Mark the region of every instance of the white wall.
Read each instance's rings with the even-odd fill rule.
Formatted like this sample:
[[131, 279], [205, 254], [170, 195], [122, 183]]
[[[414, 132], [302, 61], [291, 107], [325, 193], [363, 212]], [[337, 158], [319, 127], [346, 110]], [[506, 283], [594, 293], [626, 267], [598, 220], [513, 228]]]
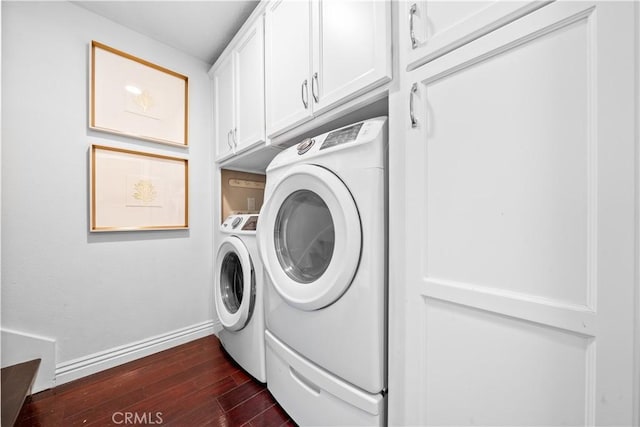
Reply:
[[[175, 331], [212, 322], [215, 317], [212, 300], [212, 205], [211, 146], [212, 136], [209, 65], [67, 2], [2, 2], [2, 8], [2, 294], [2, 327], [56, 340], [56, 366], [159, 336], [169, 336]], [[131, 232], [92, 234], [88, 232], [88, 149], [91, 143], [110, 144], [174, 155], [186, 155], [190, 160], [190, 230]], [[186, 149], [105, 134], [88, 129], [88, 95], [89, 45], [93, 39], [189, 76], [190, 148]]]

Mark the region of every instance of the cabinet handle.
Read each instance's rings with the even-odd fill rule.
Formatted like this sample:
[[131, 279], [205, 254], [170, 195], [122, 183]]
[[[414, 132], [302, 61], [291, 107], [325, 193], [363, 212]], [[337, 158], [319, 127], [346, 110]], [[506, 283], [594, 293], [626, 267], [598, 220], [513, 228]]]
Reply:
[[[312, 83], [312, 95], [316, 104], [319, 102], [319, 89], [318, 74], [316, 71], [313, 76]], [[316, 92], [316, 88], [318, 88], [318, 95]]]
[[305, 79], [302, 84], [301, 89], [301, 96], [304, 107], [306, 110], [308, 107], [308, 83], [307, 79]]
[[227, 142], [230, 149], [233, 149], [233, 146], [230, 140], [230, 135], [231, 137], [232, 130], [229, 130], [227, 134]]
[[237, 127], [233, 129], [233, 142], [235, 147], [237, 148], [238, 143], [237, 142]]
[[418, 122], [415, 116], [414, 109], [414, 96], [416, 93], [418, 89], [417, 83], [413, 83], [411, 88], [409, 100], [409, 109], [411, 126], [412, 128], [416, 128], [418, 126]]
[[409, 23], [410, 36], [412, 49], [416, 49], [418, 47], [418, 43], [417, 39], [415, 35], [414, 24], [414, 17], [417, 12], [417, 4], [413, 3], [410, 8], [409, 11], [410, 16]]

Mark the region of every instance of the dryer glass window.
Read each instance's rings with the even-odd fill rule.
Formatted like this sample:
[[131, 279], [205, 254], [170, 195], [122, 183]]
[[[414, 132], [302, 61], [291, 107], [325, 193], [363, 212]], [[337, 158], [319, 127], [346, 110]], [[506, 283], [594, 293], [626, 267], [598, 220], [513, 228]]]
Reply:
[[222, 300], [227, 310], [232, 314], [237, 312], [241, 304], [243, 296], [244, 281], [241, 261], [235, 252], [230, 252], [224, 257], [221, 268], [220, 287]]
[[274, 233], [277, 257], [281, 266], [288, 276], [300, 283], [311, 283], [318, 279], [324, 272], [330, 264], [334, 248], [335, 238], [334, 225], [330, 210], [319, 195], [311, 191], [305, 190], [294, 191], [282, 204], [276, 219]]

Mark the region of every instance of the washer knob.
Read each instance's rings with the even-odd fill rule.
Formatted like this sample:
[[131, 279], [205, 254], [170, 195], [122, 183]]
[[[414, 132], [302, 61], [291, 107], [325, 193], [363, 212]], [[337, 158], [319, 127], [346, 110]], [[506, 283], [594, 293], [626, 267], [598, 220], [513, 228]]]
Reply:
[[232, 222], [231, 226], [232, 226], [233, 230], [234, 229], [242, 222], [242, 218], [240, 217], [236, 217]]

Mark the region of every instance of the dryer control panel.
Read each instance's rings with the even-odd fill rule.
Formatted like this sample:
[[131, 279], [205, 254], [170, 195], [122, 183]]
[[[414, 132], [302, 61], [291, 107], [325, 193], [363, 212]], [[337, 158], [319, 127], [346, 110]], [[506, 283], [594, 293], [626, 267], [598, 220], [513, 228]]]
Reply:
[[[348, 163], [356, 167], [384, 167], [384, 154], [387, 142], [387, 117], [383, 116], [357, 122], [316, 136], [299, 141], [294, 145], [286, 149], [277, 155], [265, 170], [269, 173], [276, 169], [285, 167], [301, 162], [323, 161], [322, 159], [338, 156], [342, 159], [341, 163]], [[367, 149], [372, 146], [376, 146], [376, 149]]]
[[337, 145], [355, 141], [364, 123], [361, 122], [357, 124], [349, 126], [329, 133], [320, 147], [319, 150], [321, 150], [332, 147]]

